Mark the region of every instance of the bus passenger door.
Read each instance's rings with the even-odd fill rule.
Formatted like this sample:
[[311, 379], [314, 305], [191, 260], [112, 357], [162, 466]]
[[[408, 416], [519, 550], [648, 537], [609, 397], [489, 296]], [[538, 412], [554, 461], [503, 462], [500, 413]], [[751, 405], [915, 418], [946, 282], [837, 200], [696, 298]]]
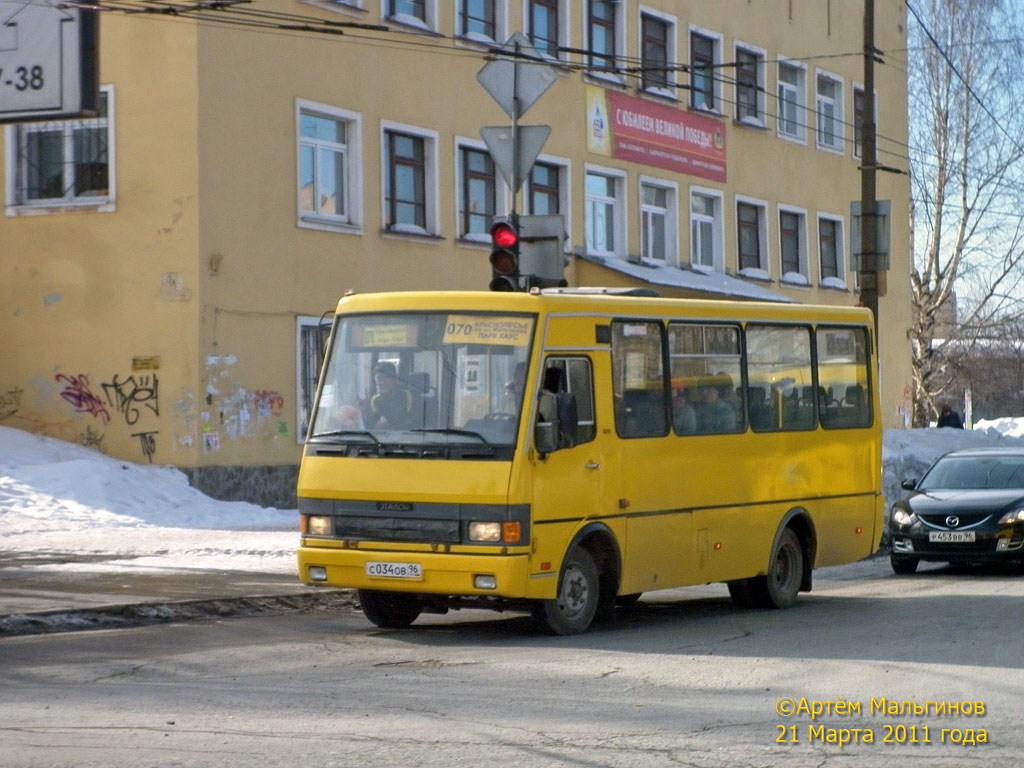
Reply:
[[[615, 513], [614, 468], [608, 465], [608, 444], [611, 431], [609, 423], [602, 429], [595, 412], [594, 382], [608, 381], [608, 357], [599, 353], [589, 355], [548, 356], [540, 376], [551, 386], [558, 381], [562, 392], [571, 392], [576, 402], [578, 421], [574, 445], [565, 445], [546, 454], [537, 453], [532, 472], [533, 522], [533, 588], [546, 589], [536, 582], [546, 575], [557, 576], [558, 567], [573, 534], [585, 521]], [[544, 411], [544, 400], [550, 397], [542, 391], [538, 410]], [[543, 419], [546, 415], [542, 412], [537, 417]], [[556, 588], [552, 582], [550, 592]]]

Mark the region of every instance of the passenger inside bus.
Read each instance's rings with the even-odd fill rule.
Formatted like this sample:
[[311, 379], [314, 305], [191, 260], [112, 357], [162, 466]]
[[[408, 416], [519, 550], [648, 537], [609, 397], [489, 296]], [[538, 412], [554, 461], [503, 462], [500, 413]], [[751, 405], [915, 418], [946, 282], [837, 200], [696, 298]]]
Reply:
[[673, 415], [673, 424], [675, 432], [682, 435], [694, 434], [697, 430], [697, 424], [696, 413], [691, 403], [686, 389], [680, 389], [674, 396], [672, 401]]
[[731, 403], [722, 398], [718, 386], [704, 385], [699, 388], [699, 399], [695, 406], [697, 431], [701, 433], [727, 433], [736, 431], [737, 423], [737, 418], [735, 409]]
[[373, 369], [377, 392], [370, 398], [368, 412], [363, 414], [367, 428], [382, 427], [400, 429], [408, 427], [411, 419], [413, 399], [411, 392], [399, 385], [396, 366], [390, 362], [379, 362]]

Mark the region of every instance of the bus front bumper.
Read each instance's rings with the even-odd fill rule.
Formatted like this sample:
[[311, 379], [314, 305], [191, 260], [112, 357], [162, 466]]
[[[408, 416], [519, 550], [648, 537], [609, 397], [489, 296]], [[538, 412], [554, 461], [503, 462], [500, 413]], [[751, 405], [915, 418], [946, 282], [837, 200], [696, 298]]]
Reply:
[[306, 584], [333, 587], [449, 595], [497, 596], [514, 599], [539, 596], [530, 593], [529, 559], [527, 554], [485, 555], [403, 551], [379, 551], [310, 546], [305, 540], [297, 552], [300, 579]]

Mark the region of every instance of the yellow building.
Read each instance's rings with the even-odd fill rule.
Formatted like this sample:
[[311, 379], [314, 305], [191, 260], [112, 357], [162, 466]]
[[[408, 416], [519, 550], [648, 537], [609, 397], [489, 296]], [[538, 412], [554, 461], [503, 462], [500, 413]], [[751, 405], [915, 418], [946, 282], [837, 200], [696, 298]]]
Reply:
[[[484, 289], [490, 280], [488, 225], [513, 207], [511, 198], [480, 137], [479, 128], [511, 121], [476, 79], [492, 45], [522, 31], [551, 66], [554, 81], [520, 121], [553, 129], [518, 201], [518, 212], [565, 215], [569, 284], [653, 287], [663, 295], [852, 305], [858, 301], [857, 274], [851, 271], [851, 202], [859, 199], [863, 4], [775, 0], [723, 0], [713, 3], [619, 0], [260, 0], [191, 14], [101, 12], [100, 118], [10, 125], [3, 132], [6, 214], [0, 221], [0, 335], [0, 424], [94, 445], [115, 457], [182, 467], [197, 486], [217, 496], [293, 504], [293, 484], [318, 358], [320, 321], [345, 290]], [[879, 173], [877, 198], [891, 201], [891, 270], [880, 305], [881, 417], [885, 426], [901, 426], [910, 369], [906, 332], [910, 322], [907, 175]], [[876, 47], [894, 53], [875, 69], [880, 164], [906, 169], [905, 10], [897, 0], [876, 0]]]

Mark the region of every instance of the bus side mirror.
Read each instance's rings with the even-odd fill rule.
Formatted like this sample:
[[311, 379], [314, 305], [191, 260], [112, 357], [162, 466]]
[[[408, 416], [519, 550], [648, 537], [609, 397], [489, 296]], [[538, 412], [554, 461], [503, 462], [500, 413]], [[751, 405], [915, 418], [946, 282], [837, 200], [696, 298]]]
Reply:
[[558, 449], [558, 431], [559, 425], [558, 421], [542, 422], [539, 421], [536, 425], [534, 436], [534, 441], [537, 451], [542, 454], [548, 454], [553, 452]]
[[538, 420], [535, 430], [534, 441], [538, 452], [545, 454], [564, 448], [570, 448], [576, 445], [578, 426], [578, 414], [575, 396], [567, 392], [552, 393], [544, 392], [541, 396]]

